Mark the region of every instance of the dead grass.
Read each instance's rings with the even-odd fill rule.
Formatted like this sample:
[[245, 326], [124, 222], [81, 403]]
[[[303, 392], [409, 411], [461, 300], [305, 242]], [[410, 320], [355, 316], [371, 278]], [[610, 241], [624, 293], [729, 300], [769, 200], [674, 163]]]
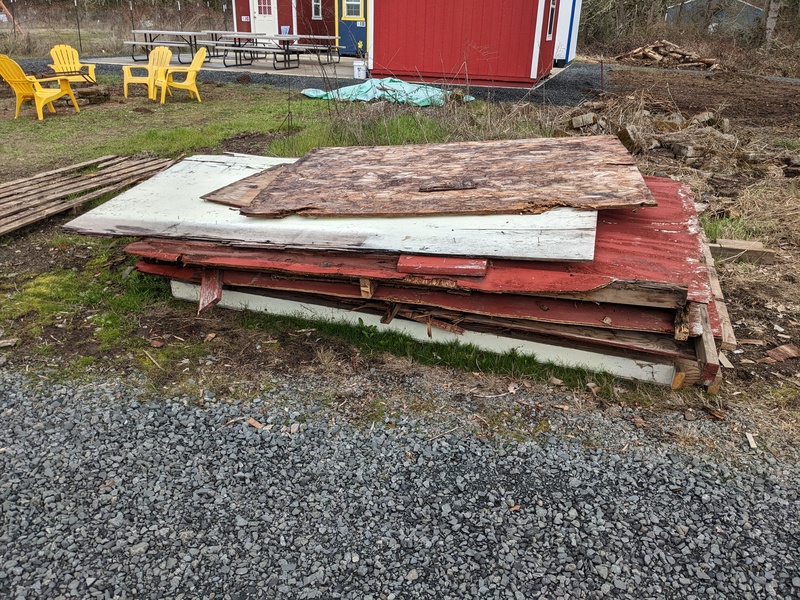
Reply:
[[780, 247], [800, 247], [800, 187], [795, 180], [776, 177], [769, 177], [743, 190], [730, 205], [727, 210], [734, 216], [743, 218], [752, 225], [760, 239], [771, 246]]

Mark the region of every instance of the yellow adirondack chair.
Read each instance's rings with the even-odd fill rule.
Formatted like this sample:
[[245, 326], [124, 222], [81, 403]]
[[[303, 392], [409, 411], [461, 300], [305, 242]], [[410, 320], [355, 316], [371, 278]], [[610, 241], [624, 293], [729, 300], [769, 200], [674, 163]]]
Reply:
[[[124, 97], [128, 98], [128, 86], [131, 84], [143, 84], [147, 86], [148, 90], [148, 99], [155, 99], [156, 95], [155, 80], [161, 69], [168, 69], [172, 56], [172, 52], [168, 47], [162, 46], [157, 46], [152, 49], [149, 54], [147, 66], [129, 65], [123, 66], [123, 75]], [[133, 69], [146, 70], [146, 75], [142, 76], [135, 76], [132, 72]]]
[[[64, 78], [53, 77], [37, 79], [32, 76], [27, 76], [19, 65], [8, 56], [0, 54], [0, 75], [12, 88], [16, 96], [16, 107], [15, 118], [18, 118], [21, 105], [27, 101], [33, 101], [35, 105], [38, 119], [43, 121], [43, 107], [46, 106], [51, 113], [55, 113], [53, 101], [65, 96], [70, 98], [75, 109], [79, 114], [80, 110], [68, 80]], [[43, 87], [41, 84], [47, 82], [58, 82], [59, 88]]]
[[[70, 82], [81, 83], [96, 83], [95, 73], [96, 65], [80, 62], [78, 51], [69, 45], [56, 45], [50, 50], [50, 54], [53, 61], [49, 66], [55, 73], [73, 73], [66, 76]], [[86, 74], [79, 74], [84, 68], [86, 69]]]
[[[197, 75], [206, 58], [207, 49], [201, 46], [195, 54], [191, 63], [188, 67], [171, 67], [161, 70], [156, 78], [155, 85], [160, 88], [161, 100], [162, 105], [165, 101], [167, 92], [171, 94], [171, 89], [184, 89], [188, 91], [190, 98], [196, 97], [197, 101], [201, 102], [200, 94], [197, 88], [196, 81]], [[183, 81], [174, 81], [173, 75], [182, 73], [186, 75]]]

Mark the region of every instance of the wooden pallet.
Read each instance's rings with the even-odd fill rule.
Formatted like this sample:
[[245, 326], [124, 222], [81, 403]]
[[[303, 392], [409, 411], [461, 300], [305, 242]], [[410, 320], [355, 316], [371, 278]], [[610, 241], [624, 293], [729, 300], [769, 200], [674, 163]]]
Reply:
[[6, 234], [54, 215], [75, 208], [105, 195], [121, 191], [170, 166], [175, 161], [161, 158], [141, 158], [110, 155], [38, 174], [34, 176], [0, 184], [0, 235]]

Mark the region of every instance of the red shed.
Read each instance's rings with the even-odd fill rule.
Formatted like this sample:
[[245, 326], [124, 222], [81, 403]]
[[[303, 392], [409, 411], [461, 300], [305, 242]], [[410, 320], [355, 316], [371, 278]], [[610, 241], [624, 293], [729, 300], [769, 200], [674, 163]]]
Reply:
[[369, 66], [373, 75], [430, 80], [444, 80], [466, 83], [527, 87], [550, 74], [553, 63], [559, 0], [438, 0], [434, 2], [427, 0], [373, 0], [371, 42], [369, 50]]
[[286, 31], [298, 35], [334, 35], [336, 30], [336, 0], [233, 0], [235, 31], [265, 33], [273, 35]]

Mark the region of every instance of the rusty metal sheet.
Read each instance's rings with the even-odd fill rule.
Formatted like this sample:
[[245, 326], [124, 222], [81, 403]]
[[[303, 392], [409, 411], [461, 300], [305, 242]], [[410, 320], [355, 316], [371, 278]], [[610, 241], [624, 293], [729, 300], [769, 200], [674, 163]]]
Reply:
[[321, 217], [380, 217], [494, 214], [539, 214], [559, 206], [593, 210], [655, 205], [655, 201], [630, 155], [615, 136], [592, 136], [588, 137], [529, 139], [398, 146], [327, 148], [315, 149], [279, 174], [241, 213], [253, 217], [282, 217], [292, 214]]

